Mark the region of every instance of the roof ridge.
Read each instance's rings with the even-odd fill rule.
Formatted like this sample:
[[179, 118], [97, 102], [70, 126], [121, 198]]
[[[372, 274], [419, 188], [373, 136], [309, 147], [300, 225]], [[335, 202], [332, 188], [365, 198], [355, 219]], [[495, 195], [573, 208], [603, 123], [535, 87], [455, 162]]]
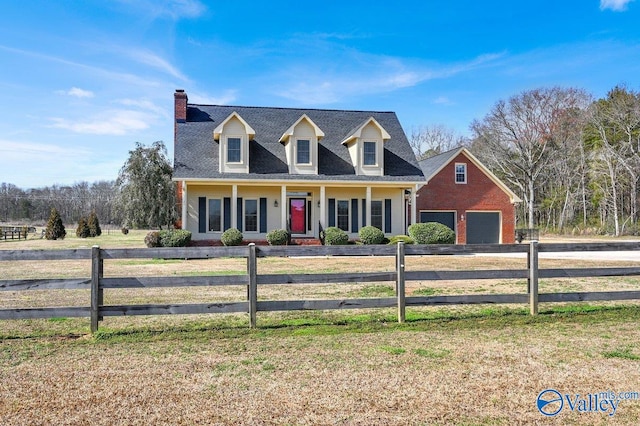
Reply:
[[284, 107], [262, 106], [254, 106], [232, 105], [208, 104], [192, 103], [188, 103], [187, 106], [196, 106], [215, 107], [234, 108], [257, 109], [265, 109], [288, 110], [295, 110], [318, 111], [347, 112], [372, 113], [390, 113], [395, 114], [395, 111], [364, 110], [337, 109], [325, 108], [316, 108], [294, 107]]

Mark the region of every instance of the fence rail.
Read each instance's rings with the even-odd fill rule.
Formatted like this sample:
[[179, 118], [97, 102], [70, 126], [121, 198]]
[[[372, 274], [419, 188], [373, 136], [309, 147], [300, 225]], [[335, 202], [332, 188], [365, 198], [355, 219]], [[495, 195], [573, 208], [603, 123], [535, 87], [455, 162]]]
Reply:
[[[61, 289], [91, 289], [89, 307], [14, 308], [0, 309], [0, 319], [16, 319], [70, 317], [91, 317], [91, 332], [98, 331], [99, 320], [109, 316], [226, 313], [245, 312], [249, 314], [249, 325], [255, 328], [258, 311], [323, 310], [397, 307], [399, 322], [405, 321], [405, 307], [468, 304], [528, 304], [532, 315], [538, 314], [538, 302], [557, 302], [632, 300], [640, 299], [640, 290], [600, 292], [548, 293], [538, 294], [538, 278], [640, 276], [640, 267], [540, 269], [538, 265], [539, 252], [624, 251], [640, 251], [640, 243], [543, 244], [533, 241], [528, 244], [500, 245], [407, 245], [400, 243], [396, 246], [325, 246], [279, 247], [275, 246], [215, 247], [134, 249], [102, 249], [96, 246], [91, 249], [63, 250], [0, 250], [0, 261], [59, 260], [86, 260], [91, 262], [91, 274], [90, 278], [7, 280], [0, 280], [0, 291], [52, 290]], [[247, 258], [247, 273], [240, 275], [165, 277], [104, 277], [104, 260], [153, 258], [168, 259], [209, 259], [222, 258]], [[104, 305], [103, 289], [185, 287], [188, 286], [243, 286], [247, 288], [247, 300], [232, 302], [189, 304]], [[363, 272], [322, 274], [258, 274], [257, 258], [270, 256], [292, 257], [301, 256], [396, 256], [395, 272]], [[390, 282], [396, 283], [396, 297], [322, 300], [288, 300], [258, 301], [258, 285], [273, 285]], [[478, 253], [527, 253], [526, 268], [505, 270], [441, 271], [405, 271], [405, 256], [444, 255], [466, 255]], [[409, 281], [465, 280], [472, 279], [528, 279], [527, 293], [433, 296], [405, 296], [405, 283]]]

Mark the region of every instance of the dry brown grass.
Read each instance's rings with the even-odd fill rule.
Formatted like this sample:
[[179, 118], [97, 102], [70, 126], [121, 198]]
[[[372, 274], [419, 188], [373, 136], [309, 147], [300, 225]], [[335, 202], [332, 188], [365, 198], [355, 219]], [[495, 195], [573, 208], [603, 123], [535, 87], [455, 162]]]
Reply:
[[[294, 425], [547, 424], [640, 424], [640, 401], [622, 401], [614, 418], [603, 414], [578, 414], [565, 410], [555, 419], [546, 419], [534, 407], [538, 392], [551, 387], [570, 394], [606, 391], [640, 391], [640, 310], [636, 302], [629, 302], [626, 309], [562, 314], [546, 312], [552, 305], [541, 305], [542, 315], [536, 318], [504, 312], [502, 308], [465, 307], [408, 309], [408, 324], [394, 324], [392, 310], [340, 313], [258, 313], [258, 330], [247, 330], [247, 315], [106, 318], [97, 337], [89, 337], [87, 319], [6, 321], [0, 323], [0, 425], [153, 424]], [[106, 276], [243, 273], [247, 264], [242, 258], [188, 261], [105, 261]], [[192, 303], [223, 300], [244, 300], [247, 291], [241, 287], [106, 291], [104, 303]], [[394, 259], [367, 258], [259, 259], [258, 271], [264, 273], [392, 271]], [[283, 299], [387, 296], [393, 283], [361, 283], [348, 285], [266, 286], [259, 288], [260, 299]], [[525, 293], [525, 283], [514, 280], [488, 280], [475, 282], [420, 282], [407, 285], [410, 294]], [[407, 258], [407, 269], [524, 269], [524, 259], [444, 256]], [[0, 262], [3, 278], [37, 278], [46, 276], [73, 277], [88, 276], [89, 262]], [[50, 291], [0, 292], [0, 307], [88, 305], [88, 291]], [[599, 291], [639, 288], [638, 278], [542, 280], [541, 291]], [[593, 261], [544, 260], [542, 267], [595, 266]], [[601, 266], [621, 266], [623, 262], [597, 263]], [[357, 315], [365, 320], [352, 322]]]

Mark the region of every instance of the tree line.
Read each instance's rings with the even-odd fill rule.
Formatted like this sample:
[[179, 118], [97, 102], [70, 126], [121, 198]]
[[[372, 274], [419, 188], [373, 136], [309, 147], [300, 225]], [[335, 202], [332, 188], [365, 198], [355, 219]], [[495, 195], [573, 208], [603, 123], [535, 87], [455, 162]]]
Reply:
[[617, 235], [639, 233], [638, 218], [638, 188], [640, 176], [640, 93], [623, 86], [616, 86], [603, 98], [595, 100], [586, 91], [575, 88], [550, 87], [524, 91], [505, 100], [499, 100], [482, 119], [474, 120], [470, 126], [471, 136], [464, 138], [437, 127], [420, 128], [412, 133], [410, 140], [419, 159], [456, 147], [465, 146], [489, 169], [509, 186], [523, 201], [517, 208], [518, 227], [538, 228], [550, 232], [590, 232]]
[[24, 224], [47, 224], [53, 208], [66, 224], [78, 223], [84, 218], [95, 213], [103, 225], [144, 229], [170, 227], [177, 218], [176, 203], [176, 187], [172, 179], [172, 167], [166, 153], [166, 148], [162, 142], [155, 142], [149, 147], [136, 143], [115, 181], [101, 181], [93, 183], [79, 182], [72, 185], [55, 185], [48, 187], [24, 190], [10, 183], [0, 183], [0, 221]]

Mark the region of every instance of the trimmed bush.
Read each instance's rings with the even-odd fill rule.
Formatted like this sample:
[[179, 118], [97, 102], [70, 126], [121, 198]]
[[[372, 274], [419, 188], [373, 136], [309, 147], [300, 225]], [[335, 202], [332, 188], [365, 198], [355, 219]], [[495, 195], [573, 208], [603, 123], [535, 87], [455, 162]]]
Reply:
[[241, 244], [243, 240], [243, 236], [241, 232], [236, 228], [231, 228], [223, 232], [221, 238], [221, 242], [226, 246], [236, 246]]
[[162, 245], [160, 233], [159, 231], [151, 231], [146, 235], [144, 240], [145, 244], [148, 248], [161, 247]]
[[95, 237], [100, 236], [102, 232], [100, 226], [98, 217], [95, 211], [96, 210], [92, 210], [87, 220], [87, 224], [89, 229], [89, 236], [91, 237]]
[[79, 222], [78, 220], [78, 225], [75, 232], [77, 237], [80, 238], [86, 238], [90, 236], [90, 229], [88, 225], [87, 220], [85, 217], [80, 217]]
[[348, 234], [340, 228], [334, 227], [327, 227], [324, 232], [325, 236], [324, 237], [324, 241], [325, 245], [346, 245], [349, 240]]
[[434, 222], [428, 222], [426, 223], [417, 223], [410, 225], [408, 229], [410, 237], [414, 240], [416, 244], [455, 244], [455, 232], [446, 226], [442, 224]]
[[375, 244], [382, 244], [385, 238], [384, 234], [379, 228], [372, 226], [366, 226], [359, 229], [359, 237], [361, 242], [366, 245]]
[[127, 227], [123, 227], [121, 230], [121, 232], [125, 235], [127, 235], [129, 233], [129, 229]]
[[406, 244], [414, 244], [415, 242], [412, 238], [406, 235], [397, 235], [392, 237], [391, 237], [388, 244], [391, 245], [397, 245], [397, 243], [401, 241], [405, 243]]
[[287, 245], [289, 240], [289, 236], [288, 232], [284, 229], [274, 229], [266, 234], [266, 239], [269, 244], [273, 246], [276, 245]]
[[159, 232], [161, 247], [186, 247], [191, 240], [192, 234], [189, 230], [176, 229], [171, 230], [165, 230]]
[[55, 207], [51, 209], [50, 216], [48, 220], [46, 229], [45, 234], [45, 239], [50, 240], [64, 239], [66, 235], [66, 231], [60, 215]]

